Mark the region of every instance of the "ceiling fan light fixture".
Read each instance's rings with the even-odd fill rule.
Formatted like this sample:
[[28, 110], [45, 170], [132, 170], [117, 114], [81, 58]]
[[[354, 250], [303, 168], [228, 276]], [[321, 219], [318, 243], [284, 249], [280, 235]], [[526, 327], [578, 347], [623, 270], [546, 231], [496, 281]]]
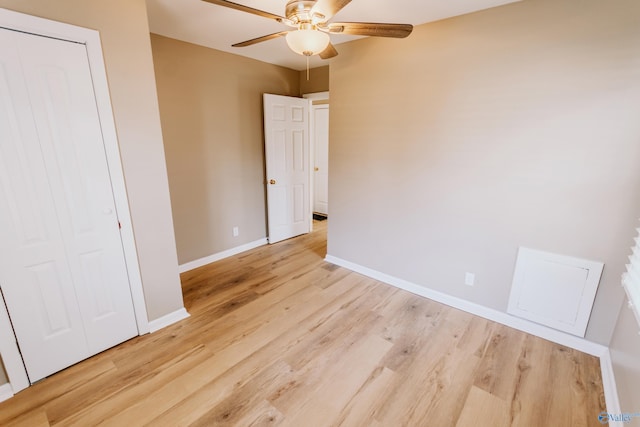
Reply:
[[282, 16], [240, 4], [233, 1], [221, 0], [202, 0], [209, 3], [270, 19], [296, 29], [288, 31], [283, 31], [233, 44], [232, 47], [245, 47], [284, 36], [290, 49], [295, 52], [306, 57], [308, 66], [310, 57], [317, 54], [323, 59], [329, 59], [335, 57], [338, 53], [330, 41], [329, 33], [338, 33], [350, 35], [401, 38], [409, 36], [413, 29], [413, 25], [409, 24], [378, 23], [366, 22], [331, 22], [332, 18], [353, 0], [288, 0], [285, 7], [285, 14]]
[[319, 54], [326, 49], [330, 42], [330, 38], [328, 34], [314, 29], [300, 29], [295, 31], [290, 31], [286, 36], [286, 41], [291, 50], [301, 55], [308, 56]]

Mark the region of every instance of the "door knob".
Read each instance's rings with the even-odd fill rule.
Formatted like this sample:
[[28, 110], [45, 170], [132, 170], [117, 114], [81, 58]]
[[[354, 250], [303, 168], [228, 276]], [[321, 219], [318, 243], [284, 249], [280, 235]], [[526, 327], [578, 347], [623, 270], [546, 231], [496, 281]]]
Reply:
[[275, 185], [276, 184], [276, 180], [272, 179], [268, 182], [272, 185]]
[[320, 170], [318, 169], [320, 168], [316, 167], [314, 169], [316, 172]]

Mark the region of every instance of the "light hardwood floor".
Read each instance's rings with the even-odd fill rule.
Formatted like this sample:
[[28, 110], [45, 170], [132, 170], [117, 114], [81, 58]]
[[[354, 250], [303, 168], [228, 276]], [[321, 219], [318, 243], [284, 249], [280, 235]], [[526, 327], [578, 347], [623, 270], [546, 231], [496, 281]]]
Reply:
[[313, 234], [247, 252], [182, 275], [185, 304], [192, 317], [151, 335], [138, 337], [48, 378], [0, 404], [0, 425], [38, 426], [57, 425], [170, 426], [337, 426], [596, 426], [600, 426], [596, 416], [605, 409], [598, 359], [394, 288], [322, 261], [326, 250], [326, 222], [317, 223]]

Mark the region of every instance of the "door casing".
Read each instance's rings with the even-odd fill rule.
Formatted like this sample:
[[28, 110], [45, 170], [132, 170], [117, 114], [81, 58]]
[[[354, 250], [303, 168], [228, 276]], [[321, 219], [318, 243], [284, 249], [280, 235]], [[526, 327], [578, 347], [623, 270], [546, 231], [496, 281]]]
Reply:
[[[126, 190], [114, 120], [100, 38], [98, 31], [20, 13], [0, 8], [0, 26], [8, 29], [85, 44], [87, 51], [100, 123], [102, 128], [106, 157], [111, 178], [115, 203], [121, 227], [121, 235], [138, 330], [141, 335], [150, 332], [135, 241]], [[0, 356], [4, 364], [11, 389], [15, 393], [29, 386], [29, 380], [18, 349], [4, 301], [0, 301]]]
[[[312, 212], [328, 215], [328, 196], [322, 201], [319, 200], [319, 183], [323, 184], [328, 194], [328, 121], [320, 120], [323, 124], [326, 123], [326, 126], [321, 126], [318, 122], [319, 113], [324, 111], [328, 118], [329, 110], [329, 104], [320, 104], [318, 105], [312, 105], [310, 123], [312, 127], [310, 134], [311, 149], [313, 157], [312, 168], [313, 183], [312, 187]], [[325, 137], [319, 136], [321, 133], [325, 133]], [[321, 159], [325, 159], [323, 163]]]
[[[330, 95], [330, 91], [325, 91], [321, 92], [317, 92], [302, 95], [303, 98], [308, 99], [312, 103], [310, 111], [310, 169], [312, 172], [315, 162], [315, 143], [313, 135], [315, 134], [313, 116], [312, 112], [314, 104], [318, 102], [320, 106], [323, 103], [329, 104]], [[315, 174], [311, 172], [310, 179], [310, 189], [315, 189]], [[309, 209], [313, 213], [314, 208], [314, 196], [312, 193], [308, 200], [310, 200]], [[310, 229], [313, 229], [313, 215], [310, 215]]]

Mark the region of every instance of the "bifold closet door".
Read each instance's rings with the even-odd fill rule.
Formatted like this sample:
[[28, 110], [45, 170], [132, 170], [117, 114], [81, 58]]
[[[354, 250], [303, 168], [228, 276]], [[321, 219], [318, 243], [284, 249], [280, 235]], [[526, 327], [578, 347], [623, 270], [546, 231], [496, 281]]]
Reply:
[[83, 44], [27, 34], [0, 28], [0, 285], [29, 377], [33, 382], [126, 340], [138, 334], [120, 233], [86, 48]]

